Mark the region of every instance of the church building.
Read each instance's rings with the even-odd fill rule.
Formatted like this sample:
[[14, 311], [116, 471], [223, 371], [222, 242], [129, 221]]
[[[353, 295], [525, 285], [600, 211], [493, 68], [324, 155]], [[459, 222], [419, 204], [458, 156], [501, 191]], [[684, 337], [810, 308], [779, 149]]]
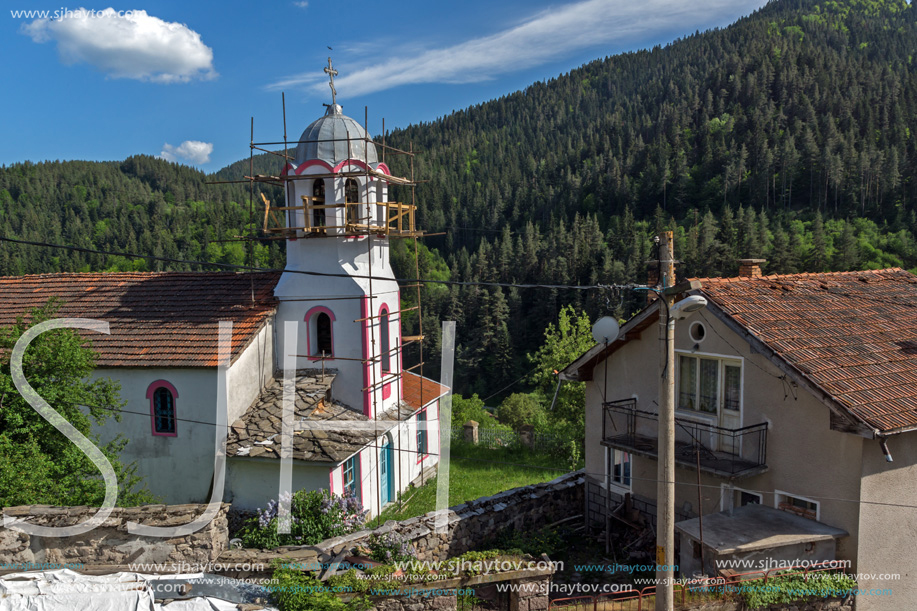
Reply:
[[[433, 475], [439, 454], [439, 399], [449, 390], [402, 363], [402, 347], [423, 338], [402, 336], [400, 289], [389, 261], [389, 240], [418, 237], [413, 205], [388, 201], [390, 185], [411, 185], [410, 179], [393, 177], [366, 131], [333, 100], [325, 113], [306, 128], [278, 180], [284, 185], [286, 202], [265, 211], [265, 232], [286, 242], [287, 256], [284, 272], [61, 273], [0, 278], [0, 326], [12, 325], [17, 317], [57, 296], [62, 304], [56, 316], [98, 319], [109, 323], [110, 334], [80, 331], [99, 355], [94, 375], [119, 381], [125, 405], [120, 422], [109, 418], [99, 429], [104, 442], [119, 435], [129, 440], [120, 458], [135, 463], [150, 490], [168, 504], [206, 502], [219, 489], [217, 448], [226, 443], [222, 499], [241, 509], [256, 509], [279, 495], [283, 436], [283, 369], [295, 370], [292, 447], [292, 489], [328, 489], [335, 494], [353, 493], [374, 516], [411, 484]], [[220, 325], [224, 328], [223, 360], [220, 356]]]

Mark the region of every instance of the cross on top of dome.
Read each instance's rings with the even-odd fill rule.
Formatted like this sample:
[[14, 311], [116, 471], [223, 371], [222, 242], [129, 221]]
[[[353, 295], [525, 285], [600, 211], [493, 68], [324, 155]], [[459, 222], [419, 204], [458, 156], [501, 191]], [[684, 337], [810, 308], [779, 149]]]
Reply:
[[332, 95], [332, 107], [336, 105], [336, 90], [334, 84], [334, 77], [338, 75], [338, 71], [332, 68], [332, 61], [330, 57], [328, 59], [328, 66], [323, 69], [324, 72], [329, 75], [330, 81], [329, 85], [331, 89]]

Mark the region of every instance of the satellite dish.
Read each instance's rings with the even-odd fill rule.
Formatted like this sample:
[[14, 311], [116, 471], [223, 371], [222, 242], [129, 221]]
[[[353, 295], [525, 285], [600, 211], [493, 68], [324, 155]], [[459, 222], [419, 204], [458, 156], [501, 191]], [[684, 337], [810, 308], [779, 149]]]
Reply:
[[619, 325], [615, 317], [605, 316], [596, 321], [592, 328], [592, 336], [597, 343], [609, 343], [613, 342], [617, 339], [619, 332]]

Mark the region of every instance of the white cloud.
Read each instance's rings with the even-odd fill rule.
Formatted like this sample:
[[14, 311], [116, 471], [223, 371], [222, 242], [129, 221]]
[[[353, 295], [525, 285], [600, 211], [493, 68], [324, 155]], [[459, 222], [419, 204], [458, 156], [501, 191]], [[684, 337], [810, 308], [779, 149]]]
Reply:
[[90, 64], [114, 78], [128, 78], [162, 83], [187, 82], [193, 79], [211, 79], [217, 76], [213, 68], [213, 51], [202, 42], [200, 35], [183, 24], [167, 22], [149, 15], [143, 10], [119, 11], [109, 8], [98, 12], [80, 8], [59, 20], [37, 19], [23, 26], [22, 30], [36, 42], [55, 41], [62, 61], [67, 64], [83, 62]]
[[300, 0], [298, 1], [294, 1], [293, 4], [298, 7], [304, 9], [308, 7], [309, 5], [308, 1], [304, 0]]
[[[764, 5], [767, 0], [697, 0], [691, 3], [680, 0], [586, 0], [554, 7], [529, 17], [502, 31], [447, 47], [402, 54], [350, 73], [343, 72], [335, 80], [336, 90], [349, 97], [367, 94], [409, 84], [430, 83], [467, 83], [491, 80], [497, 76], [561, 59], [578, 50], [597, 46], [633, 42], [674, 31], [688, 33], [729, 22]], [[327, 87], [322, 74], [318, 71], [290, 76], [270, 84], [267, 88], [303, 87], [324, 95]]]
[[159, 157], [168, 161], [173, 162], [186, 161], [194, 165], [207, 164], [210, 160], [210, 156], [213, 151], [213, 144], [200, 141], [185, 141], [176, 147], [165, 143]]

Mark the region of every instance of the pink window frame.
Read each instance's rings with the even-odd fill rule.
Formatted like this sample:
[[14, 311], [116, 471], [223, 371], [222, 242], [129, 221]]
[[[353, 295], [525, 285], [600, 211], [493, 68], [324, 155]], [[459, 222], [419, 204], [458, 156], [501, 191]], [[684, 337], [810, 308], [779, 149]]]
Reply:
[[313, 361], [317, 361], [321, 359], [321, 355], [312, 354], [311, 337], [311, 318], [321, 313], [327, 314], [331, 321], [331, 356], [325, 359], [333, 359], [335, 346], [334, 337], [334, 325], [336, 318], [333, 312], [328, 308], [324, 306], [316, 306], [308, 310], [304, 318], [306, 325], [306, 339], [307, 351], [309, 355], [309, 360]]
[[[177, 437], [177, 406], [179, 395], [175, 387], [170, 382], [161, 379], [153, 382], [149, 385], [146, 395], [150, 402], [151, 428], [152, 435], [156, 436], [173, 437]], [[173, 416], [175, 421], [175, 432], [170, 433], [156, 432], [155, 415], [154, 392], [160, 388], [165, 388], [171, 392], [173, 399], [173, 408], [174, 412]]]
[[[384, 379], [386, 375], [391, 375], [394, 370], [393, 361], [394, 358], [390, 351], [392, 350], [391, 317], [391, 312], [389, 306], [385, 303], [380, 306], [378, 313], [380, 329], [380, 369], [381, 377]], [[382, 368], [382, 355], [386, 350], [381, 341], [382, 329], [382, 316], [384, 312], [388, 317], [388, 344], [387, 348], [389, 352], [388, 358], [389, 362], [389, 367], [387, 370]], [[392, 394], [391, 382], [383, 384], [382, 391], [382, 397], [383, 401], [387, 400]]]
[[[388, 351], [392, 351], [391, 322], [391, 314], [387, 304], [382, 304], [378, 312], [380, 328], [380, 370], [383, 375], [390, 374], [393, 370], [393, 359], [391, 354], [388, 355], [389, 359], [389, 368], [387, 369], [382, 368], [382, 356], [386, 351], [386, 347]], [[383, 326], [382, 321], [383, 314], [387, 315], [387, 323], [388, 346], [382, 346], [382, 330]]]

